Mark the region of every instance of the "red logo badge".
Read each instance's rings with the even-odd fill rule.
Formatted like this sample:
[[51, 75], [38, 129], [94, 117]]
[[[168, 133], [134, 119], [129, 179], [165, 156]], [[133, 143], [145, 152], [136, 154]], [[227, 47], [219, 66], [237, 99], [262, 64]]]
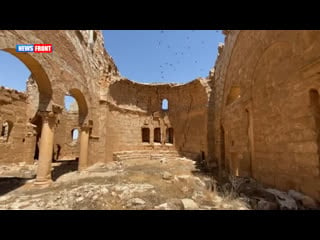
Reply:
[[34, 52], [37, 53], [51, 53], [52, 51], [52, 44], [34, 44]]

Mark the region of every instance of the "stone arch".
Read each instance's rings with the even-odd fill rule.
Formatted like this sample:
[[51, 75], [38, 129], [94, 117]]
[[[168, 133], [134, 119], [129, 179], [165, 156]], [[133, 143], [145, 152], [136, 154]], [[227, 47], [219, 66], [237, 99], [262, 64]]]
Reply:
[[73, 88], [74, 89], [70, 89], [68, 93], [77, 101], [79, 112], [79, 124], [80, 126], [84, 124], [88, 119], [88, 107], [87, 102], [83, 94], [79, 89]]
[[38, 109], [41, 111], [45, 111], [49, 108], [52, 98], [53, 90], [52, 92], [52, 87], [50, 81], [46, 72], [41, 65], [34, 57], [27, 53], [18, 53], [14, 48], [10, 48], [2, 47], [0, 44], [0, 50], [7, 52], [18, 58], [19, 60], [25, 64], [25, 65], [30, 71], [33, 77], [37, 84], [39, 93], [39, 105]]

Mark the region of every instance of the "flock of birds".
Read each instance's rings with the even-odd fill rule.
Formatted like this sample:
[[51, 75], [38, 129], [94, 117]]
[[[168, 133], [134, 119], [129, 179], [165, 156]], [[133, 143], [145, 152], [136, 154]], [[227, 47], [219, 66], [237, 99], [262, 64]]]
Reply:
[[[160, 39], [156, 42], [157, 48], [161, 48], [165, 51], [170, 51], [172, 56], [174, 56], [170, 59], [175, 61], [167, 61], [163, 62], [160, 66], [161, 80], [164, 81], [168, 80], [165, 74], [168, 73], [168, 69], [170, 71], [176, 72], [179, 64], [180, 64], [183, 59], [184, 58], [188, 57], [189, 50], [190, 52], [192, 47], [191, 44], [191, 39], [190, 35], [187, 35], [185, 40], [186, 46], [182, 47], [181, 45], [179, 48], [181, 50], [174, 50], [173, 46], [169, 44], [168, 37], [167, 32], [169, 31], [161, 30], [160, 33], [164, 37], [160, 37]], [[199, 62], [196, 58], [194, 61], [193, 59], [196, 68]], [[201, 40], [201, 46], [202, 44], [205, 48], [205, 40]], [[200, 72], [201, 72], [205, 69], [201, 68], [200, 67]], [[191, 32], [195, 32], [197, 30], [191, 30]], [[220, 32], [217, 29], [216, 32]], [[207, 39], [208, 42], [211, 39]]]

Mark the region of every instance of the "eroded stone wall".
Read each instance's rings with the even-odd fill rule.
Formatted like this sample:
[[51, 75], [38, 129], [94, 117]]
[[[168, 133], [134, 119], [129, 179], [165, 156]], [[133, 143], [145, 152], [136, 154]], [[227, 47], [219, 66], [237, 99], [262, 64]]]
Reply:
[[[73, 160], [79, 158], [80, 144], [80, 134], [81, 130], [79, 127], [79, 116], [77, 111], [73, 112], [64, 110], [59, 118], [59, 124], [57, 125], [56, 132], [54, 140], [54, 160]], [[72, 139], [72, 133], [76, 128], [78, 131], [78, 139]]]
[[[124, 150], [175, 150], [185, 154], [189, 154], [195, 158], [203, 157], [207, 157], [206, 132], [206, 123], [208, 95], [209, 88], [205, 79], [198, 79], [189, 83], [184, 85], [170, 84], [139, 84], [125, 79], [111, 83], [108, 92], [108, 100], [104, 104], [107, 116], [106, 121], [106, 144], [105, 148], [107, 161], [112, 159], [112, 153]], [[142, 143], [142, 128], [148, 128], [150, 132], [150, 143]], [[166, 139], [166, 128], [173, 128], [173, 144], [165, 143]], [[161, 128], [161, 143], [154, 142], [154, 128]], [[168, 99], [168, 110], [162, 111], [162, 99]]]
[[[0, 30], [0, 49], [10, 53], [22, 61], [28, 67], [32, 74], [28, 81], [28, 102], [25, 106], [25, 112], [23, 116], [26, 120], [25, 124], [30, 121], [36, 124], [38, 133], [41, 129], [41, 121], [36, 115], [36, 111], [54, 111], [58, 107], [63, 108], [64, 102], [64, 96], [70, 94], [79, 101], [81, 118], [83, 121], [78, 123], [76, 127], [80, 127], [83, 123], [92, 124], [92, 128], [89, 143], [89, 159], [104, 159], [104, 154], [100, 154], [105, 145], [105, 135], [100, 135], [104, 132], [99, 125], [104, 116], [100, 116], [99, 100], [102, 99], [110, 81], [119, 77], [119, 73], [112, 59], [106, 51], [104, 47], [104, 40], [101, 31], [93, 30]], [[25, 53], [17, 53], [15, 50], [16, 44], [27, 43], [33, 44], [40, 43], [49, 43], [53, 45], [53, 52], [49, 54]], [[70, 119], [66, 119], [68, 126], [63, 126], [64, 118], [68, 117], [61, 114], [61, 126], [58, 125], [55, 135], [59, 137], [57, 141], [62, 138], [66, 138], [70, 136], [69, 129], [65, 132], [58, 130], [75, 126]], [[12, 159], [11, 155], [7, 151], [6, 156]], [[19, 134], [28, 134], [25, 130]], [[15, 145], [10, 145], [10, 148], [15, 148]], [[20, 117], [20, 111], [16, 112]], [[13, 157], [18, 161], [20, 159]], [[7, 117], [0, 115], [3, 118]], [[100, 149], [100, 152], [95, 150]]]
[[36, 137], [36, 133], [32, 125], [28, 123], [26, 111], [27, 104], [26, 101], [27, 96], [24, 93], [2, 87], [0, 87], [0, 130], [1, 134], [0, 139], [0, 164], [14, 163], [23, 162], [32, 163], [34, 158], [35, 144]]
[[235, 175], [246, 176], [251, 176], [268, 185], [285, 190], [296, 189], [320, 200], [319, 161], [319, 127], [318, 123], [319, 99], [320, 42], [320, 31], [290, 31], [256, 30], [254, 31], [234, 31], [228, 32], [224, 49], [215, 66], [214, 76], [211, 77], [214, 95], [214, 119], [213, 126], [215, 141], [213, 151], [216, 158]]
[[[15, 31], [0, 31], [0, 48], [16, 56], [28, 66], [32, 73], [28, 83], [28, 96], [13, 90], [0, 88], [0, 120], [1, 126], [7, 121], [12, 128], [7, 141], [0, 141], [0, 162], [6, 163], [23, 161], [32, 162], [37, 132], [41, 127], [41, 120], [33, 118], [38, 110], [53, 111], [54, 106], [63, 106], [65, 94], [72, 94], [79, 104], [78, 114], [61, 112], [56, 130], [55, 144], [61, 144], [60, 159], [75, 158], [79, 153], [79, 142], [71, 143], [71, 130], [89, 122], [93, 127], [90, 132], [88, 165], [101, 161], [111, 161], [115, 152], [152, 150], [150, 151], [170, 150], [185, 154], [189, 154], [195, 158], [205, 158], [211, 166], [217, 164], [237, 176], [251, 176], [265, 184], [285, 190], [296, 189], [320, 200], [320, 95], [320, 31], [275, 31], [267, 30], [225, 31], [225, 43], [219, 46], [219, 54], [214, 68], [207, 79], [198, 79], [184, 85], [172, 84], [139, 84], [121, 77], [112, 59], [105, 50], [101, 31], [84, 30], [68, 31]], [[14, 52], [15, 44], [28, 41], [30, 43], [52, 43], [55, 51], [51, 54], [19, 54]], [[167, 128], [173, 128], [173, 144], [165, 142]], [[142, 128], [149, 128], [149, 142], [142, 142]], [[155, 128], [160, 128], [161, 142], [154, 143]], [[163, 99], [169, 100], [169, 110], [163, 112], [161, 105]], [[28, 124], [32, 120], [38, 127]], [[37, 96], [35, 82], [40, 92]]]

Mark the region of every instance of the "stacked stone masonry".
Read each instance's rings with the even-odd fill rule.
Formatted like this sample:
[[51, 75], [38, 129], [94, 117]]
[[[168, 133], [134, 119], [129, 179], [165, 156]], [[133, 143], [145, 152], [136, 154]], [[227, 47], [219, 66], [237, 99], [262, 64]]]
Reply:
[[[320, 101], [319, 97], [320, 85], [320, 31], [304, 30], [224, 30], [225, 42], [218, 46], [218, 56], [214, 67], [206, 78], [198, 78], [186, 84], [143, 84], [121, 77], [114, 62], [105, 49], [103, 36], [100, 30], [77, 30], [73, 31], [57, 30], [44, 31], [0, 30], [0, 50], [10, 53], [22, 61], [32, 71], [27, 83], [27, 91], [23, 93], [0, 87], [0, 160], [1, 164], [22, 162], [33, 163], [36, 154], [39, 162], [38, 177], [39, 182], [50, 179], [50, 160], [67, 160], [79, 158], [79, 169], [85, 169], [93, 164], [134, 157], [151, 159], [163, 156], [187, 156], [197, 160], [206, 160], [209, 166], [226, 170], [237, 176], [250, 176], [267, 185], [285, 190], [294, 189], [320, 200]], [[15, 45], [26, 41], [32, 43], [51, 43], [54, 47], [53, 54], [15, 53]], [[65, 95], [72, 95], [77, 100], [78, 112], [68, 112], [63, 108]], [[72, 141], [71, 132], [75, 129], [79, 130], [78, 141]], [[162, 100], [168, 100], [168, 109], [162, 109]]]

